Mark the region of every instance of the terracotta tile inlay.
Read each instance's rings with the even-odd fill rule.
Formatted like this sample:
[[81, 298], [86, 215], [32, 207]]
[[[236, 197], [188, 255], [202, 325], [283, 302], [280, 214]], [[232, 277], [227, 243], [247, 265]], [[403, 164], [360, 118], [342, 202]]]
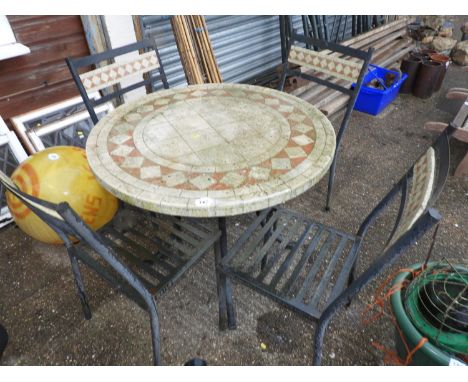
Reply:
[[[283, 202], [313, 186], [328, 171], [335, 149], [335, 132], [325, 116], [310, 104], [296, 97], [270, 89], [250, 85], [228, 84], [210, 84], [160, 91], [121, 106], [100, 121], [92, 131], [88, 139], [87, 150], [89, 163], [97, 177], [106, 188], [125, 201], [153, 211], [184, 216], [202, 217], [235, 215], [268, 207], [271, 202]], [[167, 200], [178, 200], [172, 206]]]

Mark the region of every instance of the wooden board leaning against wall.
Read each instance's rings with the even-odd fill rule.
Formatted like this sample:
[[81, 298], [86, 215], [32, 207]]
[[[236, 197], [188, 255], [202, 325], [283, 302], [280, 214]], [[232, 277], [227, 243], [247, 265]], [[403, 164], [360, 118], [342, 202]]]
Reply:
[[7, 16], [17, 40], [31, 49], [31, 53], [26, 55], [0, 61], [0, 114], [6, 122], [13, 116], [18, 115], [70, 98], [79, 94], [69, 72], [64, 59], [69, 56], [81, 56], [89, 54], [89, 50], [80, 16]]

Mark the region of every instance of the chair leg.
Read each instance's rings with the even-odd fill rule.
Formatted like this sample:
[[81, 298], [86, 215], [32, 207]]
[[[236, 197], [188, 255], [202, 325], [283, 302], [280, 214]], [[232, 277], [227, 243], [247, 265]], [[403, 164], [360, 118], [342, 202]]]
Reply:
[[[356, 268], [358, 260], [358, 257], [356, 257], [350, 271], [348, 278], [347, 284], [347, 288], [349, 288], [356, 278]], [[350, 295], [345, 305], [346, 309], [347, 308], [351, 305], [352, 299]]]
[[[265, 235], [263, 241], [264, 245], [268, 241], [272, 234], [277, 228], [277, 222], [274, 222], [273, 226], [271, 227]], [[266, 253], [262, 259], [261, 262], [261, 270], [263, 270], [266, 265], [268, 261], [268, 253]], [[265, 220], [260, 223], [263, 228], [268, 221], [272, 217], [273, 213], [273, 208], [268, 214]], [[261, 211], [257, 211], [256, 213], [257, 217], [259, 215]]]
[[328, 187], [327, 192], [326, 205], [325, 209], [326, 211], [330, 211], [331, 196], [332, 194], [334, 182], [335, 173], [336, 165], [336, 154], [334, 158], [330, 169], [329, 176]]
[[339, 309], [351, 301], [352, 297], [357, 293], [357, 290], [352, 291], [348, 290], [341, 294], [332, 304], [327, 307], [320, 317], [315, 331], [314, 340], [314, 348], [313, 365], [318, 366], [321, 364], [323, 345], [325, 333], [327, 329], [331, 319], [336, 314]]
[[287, 68], [288, 64], [286, 60], [286, 63], [283, 64], [282, 71], [278, 88], [279, 91], [283, 91], [284, 89], [287, 73]]
[[221, 237], [214, 246], [215, 252], [215, 264], [217, 283], [217, 287], [219, 307], [219, 326], [220, 330], [225, 330], [227, 326], [230, 330], [236, 329], [236, 318], [232, 295], [232, 287], [229, 279], [220, 269], [220, 263], [223, 257], [227, 255], [227, 240], [226, 223], [225, 218], [219, 218], [218, 222], [221, 233]]
[[0, 358], [1, 360], [4, 351], [8, 343], [9, 336], [5, 328], [0, 324]]
[[323, 343], [326, 330], [328, 326], [329, 320], [324, 321], [320, 320], [317, 325], [314, 338], [314, 348], [313, 365], [315, 366], [319, 366], [321, 365], [322, 353]]
[[87, 320], [91, 319], [92, 315], [85, 292], [84, 287], [84, 283], [83, 283], [79, 266], [77, 259], [73, 254], [69, 253], [68, 252], [70, 260], [72, 269], [74, 275], [75, 283], [82, 307], [85, 318]]
[[159, 320], [156, 305], [154, 298], [151, 298], [151, 303], [147, 302], [148, 310], [150, 316], [151, 334], [152, 338], [153, 358], [153, 362], [155, 366], [161, 365], [160, 341], [160, 331]]

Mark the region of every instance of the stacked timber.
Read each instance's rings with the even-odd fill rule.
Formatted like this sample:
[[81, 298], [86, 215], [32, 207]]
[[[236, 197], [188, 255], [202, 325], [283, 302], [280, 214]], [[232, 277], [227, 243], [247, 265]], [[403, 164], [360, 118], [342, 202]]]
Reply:
[[[408, 53], [415, 48], [413, 40], [408, 35], [407, 30], [407, 26], [412, 20], [407, 17], [402, 17], [397, 20], [340, 43], [342, 45], [363, 50], [374, 48], [374, 53], [372, 59], [372, 63], [381, 67], [400, 67], [396, 63]], [[335, 114], [344, 108], [347, 103], [349, 96], [316, 83], [307, 81], [299, 84], [301, 85], [289, 92], [311, 103], [328, 116]], [[339, 80], [321, 73], [315, 76], [332, 81], [342, 86], [351, 86], [351, 83], [343, 80]], [[344, 56], [339, 53], [334, 53], [323, 51], [321, 54], [345, 58], [351, 61], [359, 62], [361, 60]], [[304, 71], [308, 73], [312, 73], [308, 70]]]
[[214, 55], [205, 20], [203, 16], [184, 16], [178, 15], [171, 18], [172, 27], [179, 53], [188, 84], [221, 83], [222, 81], [221, 75]]

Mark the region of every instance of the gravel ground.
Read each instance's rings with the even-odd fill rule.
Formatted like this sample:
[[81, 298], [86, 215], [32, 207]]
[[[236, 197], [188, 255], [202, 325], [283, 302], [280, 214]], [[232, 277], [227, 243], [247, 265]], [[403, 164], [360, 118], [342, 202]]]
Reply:
[[[83, 272], [93, 314], [91, 321], [84, 320], [74, 286], [67, 257], [62, 248], [42, 244], [31, 239], [11, 224], [0, 232], [0, 321], [8, 330], [11, 339], [0, 365], [148, 365], [152, 363], [149, 323], [147, 313], [123, 296], [115, 292], [88, 271]], [[217, 303], [213, 257], [211, 251], [158, 301], [161, 325], [163, 363], [167, 365], [181, 365], [191, 357], [201, 357], [211, 365], [311, 365], [314, 324], [235, 283], [234, 292], [238, 318], [238, 330], [221, 332], [217, 328]], [[467, 75], [452, 64], [441, 90], [429, 100], [423, 100], [407, 95], [400, 95], [378, 118], [355, 112], [344, 140], [336, 177], [337, 181], [332, 212], [324, 213], [326, 179], [303, 195], [287, 203], [288, 207], [304, 212], [323, 222], [354, 233], [363, 218], [432, 141], [434, 135], [422, 129], [427, 120], [450, 121], [460, 104], [446, 101], [443, 96], [449, 87], [468, 87]], [[381, 281], [400, 268], [423, 260], [428, 250], [431, 234], [407, 251], [389, 271], [365, 288], [349, 308], [339, 313], [331, 323], [324, 346], [323, 365], [384, 365], [384, 354], [370, 344], [377, 340], [389, 349], [394, 349], [394, 330], [387, 317], [365, 326], [361, 320], [363, 309], [370, 301]], [[446, 258], [454, 262], [466, 261], [468, 248], [468, 181], [450, 176], [437, 205], [443, 217], [433, 255], [436, 260]], [[388, 219], [378, 221], [363, 249], [360, 270], [364, 269], [378, 253], [380, 242], [388, 232]], [[228, 220], [231, 244], [253, 215], [248, 215]], [[452, 171], [466, 151], [467, 145], [452, 140], [451, 147]]]

